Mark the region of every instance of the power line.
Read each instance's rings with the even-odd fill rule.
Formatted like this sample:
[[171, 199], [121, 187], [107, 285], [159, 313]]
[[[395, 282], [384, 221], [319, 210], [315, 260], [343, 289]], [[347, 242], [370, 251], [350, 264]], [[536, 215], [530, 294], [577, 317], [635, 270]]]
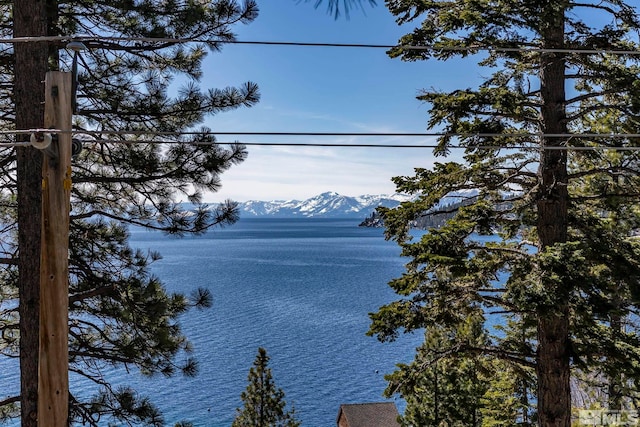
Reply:
[[[488, 138], [492, 137], [531, 138], [545, 137], [549, 138], [580, 139], [597, 139], [640, 138], [640, 133], [618, 134], [585, 133], [567, 134], [523, 133], [441, 133], [365, 132], [269, 132], [247, 131], [234, 132], [230, 131], [190, 131], [180, 132], [158, 131], [126, 131], [106, 130], [102, 131], [80, 130], [65, 131], [57, 129], [25, 129], [21, 130], [0, 130], [0, 135], [33, 134], [68, 134], [90, 136], [94, 139], [80, 139], [84, 143], [143, 144], [174, 144], [197, 145], [232, 145], [236, 144], [248, 146], [307, 147], [368, 148], [421, 149], [428, 149], [442, 148], [436, 144], [397, 144], [391, 143], [289, 142], [251, 142], [243, 141], [227, 142], [215, 141], [147, 140], [105, 139], [102, 135], [137, 136], [214, 136], [218, 135], [257, 136], [301, 137], [307, 136], [338, 137], [342, 136], [361, 137], [422, 137], [465, 137]], [[446, 149], [465, 149], [470, 148], [492, 150], [555, 150], [578, 151], [612, 150], [619, 151], [640, 151], [640, 146], [570, 146], [566, 145], [552, 146], [539, 146], [533, 143], [529, 145], [448, 145]], [[0, 142], [0, 147], [30, 146], [29, 142]]]
[[[10, 44], [44, 42], [69, 42], [73, 41], [92, 42], [90, 47], [95, 48], [104, 47], [108, 49], [108, 45], [100, 46], [100, 42], [121, 43], [155, 43], [176, 44], [193, 43], [249, 45], [307, 47], [363, 48], [376, 49], [394, 49], [424, 51], [456, 51], [467, 52], [484, 51], [503, 52], [558, 53], [631, 55], [632, 56], [640, 55], [640, 50], [614, 49], [547, 48], [530, 47], [522, 46], [508, 47], [480, 45], [470, 46], [439, 46], [435, 45], [427, 46], [387, 44], [351, 43], [309, 42], [249, 40], [221, 40], [201, 38], [170, 38], [136, 37], [84, 36], [36, 36], [32, 37], [17, 37], [0, 39], [1, 44]], [[133, 48], [144, 48], [144, 46], [133, 46]]]
[[197, 135], [208, 136], [223, 135], [228, 136], [232, 135], [243, 136], [280, 136], [284, 137], [297, 136], [318, 136], [325, 137], [329, 136], [340, 137], [346, 136], [355, 137], [476, 137], [523, 137], [572, 138], [640, 138], [640, 133], [621, 133], [613, 134], [591, 133], [537, 133], [533, 132], [485, 133], [443, 132], [326, 132], [297, 132], [275, 131], [271, 132], [267, 131], [211, 131], [165, 132], [143, 131], [110, 131], [71, 131], [75, 134], [100, 135], [106, 134], [111, 135], [156, 135], [160, 136], [175, 135]]
[[108, 135], [131, 136], [214, 136], [218, 135], [233, 136], [276, 136], [285, 137], [300, 136], [341, 137], [345, 136], [358, 137], [455, 137], [462, 137], [466, 138], [475, 137], [485, 138], [494, 137], [525, 138], [529, 137], [536, 138], [566, 138], [570, 139], [577, 138], [581, 139], [590, 138], [598, 139], [605, 138], [640, 138], [640, 133], [559, 133], [515, 132], [483, 132], [476, 133], [470, 132], [337, 132], [259, 131], [170, 131], [132, 130], [76, 130], [66, 131], [55, 129], [34, 128], [36, 129], [0, 130], [0, 135], [10, 135], [40, 133], [85, 135], [96, 136]]
[[32, 145], [28, 142], [0, 142], [0, 147], [13, 147], [28, 146]]
[[[344, 143], [308, 143], [264, 142], [226, 142], [218, 141], [214, 142], [180, 141], [136, 141], [114, 140], [99, 140], [83, 140], [83, 142], [134, 144], [138, 143], [157, 144], [173, 144], [196, 145], [234, 145], [274, 147], [316, 147], [323, 148], [327, 147], [346, 148], [385, 148], [408, 149], [431, 149], [442, 148], [438, 145], [432, 144], [421, 145], [399, 144], [366, 144]], [[482, 150], [517, 150], [538, 151], [542, 150], [557, 151], [596, 151], [600, 150], [621, 151], [640, 151], [640, 146], [542, 146], [514, 146], [480, 145], [467, 146], [459, 145], [451, 145], [446, 147], [448, 149], [465, 149], [472, 148]]]
[[[224, 145], [238, 145], [258, 147], [308, 147], [329, 148], [333, 147], [338, 148], [381, 148], [404, 149], [431, 149], [442, 148], [438, 145], [434, 144], [413, 145], [411, 144], [391, 144], [379, 143], [375, 144], [337, 143], [321, 143], [313, 142], [309, 143], [287, 142], [241, 142], [217, 141], [213, 142], [205, 141], [187, 141], [151, 140], [147, 141], [131, 140], [83, 139], [81, 143], [107, 143], [131, 145], [138, 144], [151, 144], [160, 145], [164, 144], [173, 145], [199, 145], [203, 146]], [[546, 150], [555, 151], [559, 150], [570, 151], [596, 151], [600, 150], [623, 151], [640, 151], [640, 146], [537, 146], [533, 145], [529, 146], [519, 145], [510, 146], [488, 145], [475, 145], [471, 146], [457, 145], [448, 145], [446, 149], [467, 149], [472, 148], [482, 150], [520, 150], [535, 151]], [[28, 143], [0, 143], [0, 147], [26, 146], [31, 145]]]

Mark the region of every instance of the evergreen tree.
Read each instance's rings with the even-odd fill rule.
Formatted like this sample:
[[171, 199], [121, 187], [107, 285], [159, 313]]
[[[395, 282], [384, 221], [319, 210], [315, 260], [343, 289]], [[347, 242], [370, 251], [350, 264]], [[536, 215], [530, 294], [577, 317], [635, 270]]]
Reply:
[[457, 345], [458, 340], [465, 340], [482, 345], [485, 338], [479, 319], [470, 317], [459, 324], [446, 329], [436, 326], [426, 328], [424, 344], [418, 348], [415, 361], [408, 365], [398, 364], [399, 370], [385, 377], [390, 383], [385, 393], [389, 397], [398, 392], [408, 402], [402, 418], [402, 424], [406, 426], [480, 426], [482, 418], [479, 410], [482, 396], [487, 392], [489, 383], [486, 374], [488, 366], [483, 359], [472, 354], [455, 358], [450, 357], [452, 345]]
[[[527, 367], [534, 368], [538, 425], [569, 427], [571, 414], [570, 368], [603, 371], [610, 382], [620, 383], [619, 372], [625, 372], [630, 397], [639, 377], [640, 345], [635, 325], [629, 321], [623, 329], [618, 321], [636, 313], [639, 304], [638, 283], [640, 244], [630, 233], [638, 228], [637, 192], [640, 170], [636, 150], [638, 138], [571, 137], [575, 134], [602, 133], [602, 118], [615, 116], [614, 134], [628, 128], [635, 132], [640, 118], [637, 44], [632, 37], [640, 28], [640, 20], [634, 5], [619, 1], [584, 2], [560, 1], [431, 1], [387, 0], [387, 5], [400, 24], [422, 19], [418, 28], [402, 38], [389, 55], [411, 61], [476, 55], [489, 76], [477, 88], [463, 88], [447, 93], [427, 89], [419, 98], [431, 105], [429, 127], [443, 131], [436, 154], [447, 155], [455, 143], [465, 148], [463, 160], [437, 163], [432, 170], [417, 168], [414, 176], [393, 178], [399, 192], [417, 195], [415, 200], [396, 209], [381, 209], [388, 237], [397, 241], [410, 261], [403, 276], [389, 283], [402, 298], [372, 314], [371, 333], [390, 341], [401, 331], [438, 326], [447, 328], [479, 310], [492, 315], [492, 323], [502, 324], [507, 333], [494, 335], [485, 347], [459, 341], [451, 355], [473, 352], [518, 365], [522, 378]], [[432, 230], [418, 241], [410, 241], [409, 224], [450, 192], [478, 190], [478, 199], [469, 206], [460, 207], [456, 216], [440, 229]], [[422, 46], [426, 49], [407, 49], [402, 46]]]
[[[521, 381], [522, 376], [515, 373], [520, 367], [512, 363], [489, 357], [474, 350], [489, 345], [489, 338], [482, 326], [483, 320], [480, 314], [462, 320], [458, 324], [447, 326], [427, 326], [425, 333], [425, 341], [417, 350], [415, 360], [409, 364], [400, 364], [395, 372], [385, 377], [390, 382], [384, 394], [389, 398], [397, 393], [406, 400], [407, 406], [401, 418], [403, 426], [497, 426], [530, 425], [525, 419], [531, 408], [521, 396], [526, 392]], [[466, 345], [469, 351], [462, 349], [461, 345]]]
[[285, 394], [282, 389], [276, 387], [272, 377], [271, 371], [268, 367], [269, 358], [264, 348], [259, 348], [258, 353], [248, 376], [248, 387], [240, 394], [245, 407], [236, 409], [236, 416], [231, 427], [298, 427], [301, 423], [295, 419], [295, 410], [285, 411], [286, 403], [284, 399]]
[[[637, 263], [619, 260], [636, 256], [637, 249], [621, 236], [637, 236], [640, 225], [639, 206], [631, 201], [634, 193], [637, 197], [637, 153], [613, 149], [602, 152], [586, 152], [573, 157], [569, 165], [570, 171], [575, 178], [572, 183], [574, 198], [580, 201], [579, 221], [584, 221], [589, 233], [584, 236], [589, 242], [588, 261], [584, 264], [593, 283], [585, 295], [587, 309], [592, 310], [591, 327], [576, 331], [574, 346], [584, 356], [575, 368], [577, 382], [582, 382], [597, 397], [589, 404], [614, 410], [636, 408], [640, 399], [637, 371], [627, 366], [634, 357], [628, 354], [638, 352], [640, 342], [637, 338], [637, 319], [636, 314], [638, 295], [636, 290], [639, 274]], [[609, 134], [622, 134], [636, 132], [637, 126], [634, 121], [617, 112], [605, 112], [597, 109], [583, 117], [581, 126], [592, 131]], [[622, 146], [626, 142], [607, 137], [602, 143], [610, 147]], [[607, 176], [600, 174], [583, 174], [584, 170], [607, 169]], [[621, 353], [627, 353], [621, 358], [617, 355]], [[604, 102], [612, 102], [606, 96]], [[587, 142], [586, 147], [593, 146]]]
[[[74, 117], [74, 127], [85, 148], [73, 162], [73, 176], [70, 248], [70, 370], [93, 381], [100, 390], [89, 400], [80, 399], [71, 388], [71, 421], [97, 425], [110, 417], [119, 422], [162, 425], [160, 413], [147, 399], [128, 389], [113, 389], [101, 369], [110, 366], [138, 369], [145, 375], [195, 374], [198, 365], [187, 355], [191, 345], [179, 329], [178, 316], [191, 307], [209, 307], [211, 298], [206, 290], [194, 290], [192, 297], [167, 293], [159, 279], [150, 274], [148, 265], [160, 256], [135, 250], [129, 246], [127, 226], [133, 224], [173, 234], [204, 233], [211, 227], [234, 223], [238, 214], [233, 201], [211, 210], [202, 204], [202, 193], [219, 190], [221, 173], [247, 156], [241, 144], [219, 146], [207, 128], [199, 128], [205, 116], [256, 103], [259, 98], [257, 86], [251, 82], [222, 89], [200, 89], [201, 67], [208, 50], [216, 51], [233, 38], [232, 25], [251, 22], [259, 11], [254, 1], [219, 0], [191, 2], [133, 0], [122, 2], [17, 0], [2, 6], [2, 36], [61, 36], [60, 41], [19, 43], [0, 50], [1, 79], [0, 102], [3, 106], [0, 126], [5, 129], [42, 128], [43, 75], [50, 69], [70, 70], [74, 53], [64, 47], [80, 33], [88, 49], [79, 55], [78, 110]], [[22, 426], [36, 426], [37, 416], [38, 302], [39, 238], [40, 223], [41, 153], [30, 147], [0, 150], [0, 160], [5, 173], [0, 177], [3, 233], [2, 309], [0, 352], [20, 357]], [[194, 214], [184, 212], [178, 202], [181, 198], [197, 205]], [[5, 410], [15, 403], [19, 396], [12, 396], [0, 402]], [[138, 41], [129, 38], [159, 38], [157, 42]], [[181, 42], [177, 39], [204, 41]]]

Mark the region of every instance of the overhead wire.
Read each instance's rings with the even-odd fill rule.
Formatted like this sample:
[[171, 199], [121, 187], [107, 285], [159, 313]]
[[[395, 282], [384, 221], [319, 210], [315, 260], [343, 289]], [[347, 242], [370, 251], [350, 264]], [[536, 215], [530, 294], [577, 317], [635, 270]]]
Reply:
[[[308, 143], [262, 142], [235, 142], [221, 141], [209, 142], [187, 141], [164, 141], [152, 140], [148, 141], [106, 140], [101, 139], [87, 140], [81, 140], [82, 143], [117, 143], [130, 145], [133, 144], [174, 144], [204, 146], [221, 145], [237, 145], [259, 147], [306, 147], [329, 148], [381, 148], [404, 149], [433, 149], [442, 148], [438, 145], [432, 144], [417, 145], [403, 144], [383, 144], [325, 143]], [[516, 145], [510, 146], [488, 145], [475, 145], [471, 146], [459, 145], [448, 145], [445, 149], [465, 149], [488, 150], [521, 150], [538, 151], [542, 150], [557, 151], [640, 151], [640, 146], [534, 146]], [[0, 142], [0, 148], [19, 147], [29, 147], [31, 144], [27, 142]]]
[[[196, 38], [119, 37], [107, 36], [35, 36], [31, 37], [17, 37], [0, 39], [0, 44], [6, 44], [42, 42], [69, 42], [73, 41], [90, 42], [167, 43], [208, 43], [254, 45], [317, 47], [363, 48], [444, 51], [478, 51], [482, 50], [501, 52], [533, 52], [597, 54], [640, 55], [640, 50], [573, 49], [525, 47], [502, 47], [478, 45], [474, 46], [436, 46], [396, 45], [357, 43], [342, 43], [234, 40], [223, 40]], [[612, 134], [578, 133], [553, 134], [520, 132], [512, 133], [466, 133], [444, 132], [416, 133], [392, 132], [271, 132], [243, 131], [236, 132], [226, 131], [190, 131], [170, 132], [148, 131], [117, 131], [113, 130], [93, 131], [84, 130], [64, 131], [53, 129], [26, 129], [22, 130], [0, 130], [0, 135], [40, 133], [62, 133], [69, 132], [76, 135], [82, 134], [96, 136], [108, 135], [131, 136], [213, 136], [217, 135], [258, 136], [319, 136], [380, 137], [473, 137], [484, 138], [497, 137], [538, 138], [542, 137], [553, 138], [640, 138], [640, 134]], [[261, 146], [353, 147], [376, 148], [437, 148], [437, 145], [381, 144], [320, 143], [234, 142], [245, 145]], [[620, 150], [635, 150], [639, 147], [611, 147], [605, 146], [593, 147], [557, 146], [529, 147], [508, 147], [489, 145], [483, 146], [477, 145], [476, 148], [495, 149], [520, 149], [575, 150], [611, 149]], [[209, 142], [187, 141], [142, 141], [110, 140], [98, 139], [102, 142], [117, 143], [210, 144]], [[0, 142], [0, 147], [21, 146], [30, 144], [23, 142]], [[465, 146], [450, 146], [447, 148], [468, 148]], [[227, 143], [215, 142], [215, 144], [233, 144]], [[145, 46], [132, 46], [137, 49]], [[99, 43], [91, 47], [100, 47]]]
[[[262, 146], [267, 147], [308, 147], [329, 148], [333, 147], [340, 148], [382, 148], [405, 149], [431, 149], [442, 148], [438, 145], [434, 144], [415, 145], [407, 144], [387, 144], [383, 143], [373, 144], [337, 143], [302, 143], [294, 142], [290, 143], [282, 142], [241, 142], [217, 141], [213, 142], [185, 141], [140, 141], [106, 140], [99, 139], [97, 140], [82, 140], [82, 142], [137, 144], [141, 143], [156, 144], [173, 144], [196, 145], [238, 145], [258, 147]], [[492, 145], [475, 145], [471, 146], [459, 145], [447, 145], [446, 149], [469, 149], [469, 148], [481, 150], [521, 150], [538, 151], [542, 150], [557, 151], [596, 151], [600, 150], [615, 151], [640, 151], [640, 146], [544, 146], [542, 147], [534, 145], [529, 146], [521, 145], [506, 146]]]
[[[218, 135], [299, 137], [303, 136], [338, 137], [374, 137], [417, 138], [440, 137], [493, 138], [497, 137], [526, 138], [538, 138], [595, 139], [623, 139], [640, 138], [640, 133], [611, 134], [593, 133], [577, 133], [555, 134], [514, 132], [510, 133], [467, 133], [433, 132], [416, 133], [408, 132], [270, 132], [248, 131], [182, 131], [178, 132], [164, 131], [124, 130], [65, 130], [36, 128], [38, 129], [0, 130], [0, 135], [35, 134], [41, 133], [82, 135], [94, 138], [80, 140], [91, 144], [91, 142], [120, 144], [176, 144], [199, 145], [231, 145], [236, 144], [248, 146], [283, 147], [324, 147], [357, 148], [433, 149], [441, 147], [436, 144], [425, 144], [332, 142], [277, 142], [267, 141], [257, 142], [237, 141], [233, 142], [185, 140], [132, 139], [134, 140], [102, 138], [106, 135], [145, 137], [168, 136], [205, 136], [214, 137]], [[578, 151], [610, 150], [623, 151], [640, 151], [640, 146], [604, 146], [538, 145], [489, 145], [476, 144], [472, 146], [453, 144], [446, 147], [450, 149], [464, 149], [469, 148], [493, 150], [555, 150]], [[30, 146], [30, 142], [0, 142], [0, 147]]]
[[[640, 55], [640, 50], [584, 48], [546, 48], [523, 46], [489, 46], [485, 45], [463, 46], [446, 46], [432, 45], [428, 46], [388, 44], [354, 43], [310, 42], [251, 40], [225, 40], [201, 38], [174, 38], [152, 37], [126, 37], [104, 36], [43, 36], [0, 38], [0, 44], [9, 44], [47, 42], [69, 42], [73, 41], [88, 42], [101, 42], [160, 43], [180, 44], [189, 43], [255, 45], [286, 46], [313, 47], [360, 48], [383, 49], [395, 49], [425, 51], [460, 51], [471, 52], [480, 51], [513, 52], [566, 53], [591, 54]], [[100, 47], [99, 43], [90, 47]], [[132, 46], [136, 48], [142, 48], [145, 46]]]
[[229, 136], [233, 135], [244, 136], [280, 136], [284, 137], [295, 136], [331, 136], [338, 137], [342, 136], [361, 137], [513, 137], [574, 138], [640, 138], [640, 133], [548, 133], [526, 132], [481, 132], [477, 133], [469, 132], [325, 132], [303, 131], [204, 131], [200, 130], [186, 131], [162, 131], [140, 130], [68, 130], [35, 128], [33, 129], [0, 130], [0, 135], [30, 134], [35, 133], [68, 134], [97, 136], [108, 135], [131, 136], [209, 136], [222, 135]]
[[[404, 149], [432, 149], [443, 148], [437, 144], [420, 144], [382, 143], [349, 143], [331, 142], [327, 143], [317, 142], [281, 142], [265, 141], [261, 142], [251, 141], [204, 141], [172, 140], [159, 140], [155, 139], [147, 140], [106, 139], [101, 138], [78, 140], [83, 143], [105, 143], [130, 145], [135, 144], [182, 145], [200, 145], [204, 146], [221, 145], [237, 145], [259, 147], [307, 147], [330, 148], [381, 148]], [[581, 146], [559, 145], [552, 146], [526, 145], [498, 145], [480, 144], [468, 145], [452, 144], [445, 147], [449, 149], [507, 150], [522, 150], [537, 151], [544, 150], [555, 151], [559, 150], [566, 151], [595, 151], [599, 150], [610, 151], [640, 151], [640, 146], [620, 146], [616, 145], [606, 146]], [[30, 146], [30, 142], [0, 142], [0, 147], [7, 147]]]

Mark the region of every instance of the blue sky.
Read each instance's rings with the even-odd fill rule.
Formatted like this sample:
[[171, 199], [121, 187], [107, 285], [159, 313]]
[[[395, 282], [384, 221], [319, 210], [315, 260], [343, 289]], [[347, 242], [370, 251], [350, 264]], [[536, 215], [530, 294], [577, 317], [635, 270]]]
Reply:
[[[387, 57], [384, 49], [242, 45], [226, 45], [221, 52], [209, 55], [204, 66], [203, 88], [233, 86], [249, 80], [259, 84], [262, 99], [257, 106], [219, 114], [204, 123], [216, 132], [426, 132], [428, 106], [415, 99], [421, 88], [434, 88], [446, 90], [469, 85], [480, 76], [473, 60], [405, 62]], [[229, 198], [239, 201], [308, 198], [325, 191], [335, 191], [348, 196], [393, 193], [395, 189], [390, 177], [412, 174], [414, 167], [429, 167], [435, 160], [430, 149], [282, 147], [249, 147], [248, 160], [222, 174], [222, 191], [207, 196], [206, 201], [214, 202]], [[234, 27], [239, 41], [275, 41], [329, 43], [393, 44], [413, 27], [400, 28], [381, 2], [375, 7], [365, 6], [365, 11], [353, 10], [349, 20], [342, 17], [337, 20], [326, 12], [326, 3], [315, 10], [313, 2], [286, 0], [258, 0], [260, 15], [252, 24]], [[344, 137], [219, 136], [218, 141], [310, 143], [371, 143], [432, 144], [434, 138]]]

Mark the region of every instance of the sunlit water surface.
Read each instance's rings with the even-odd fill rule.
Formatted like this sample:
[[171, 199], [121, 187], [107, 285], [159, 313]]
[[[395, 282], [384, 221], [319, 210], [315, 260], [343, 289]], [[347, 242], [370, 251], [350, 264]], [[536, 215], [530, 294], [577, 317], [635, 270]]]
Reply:
[[[399, 257], [399, 249], [395, 243], [384, 240], [382, 230], [358, 227], [358, 221], [329, 219], [242, 219], [235, 225], [203, 236], [178, 239], [155, 232], [132, 230], [132, 246], [157, 251], [164, 257], [153, 265], [152, 271], [163, 280], [169, 290], [188, 294], [198, 287], [209, 288], [214, 298], [213, 308], [201, 311], [192, 310], [181, 318], [183, 330], [193, 343], [195, 356], [199, 361], [199, 374], [191, 379], [183, 376], [144, 378], [134, 371], [117, 370], [109, 373], [109, 379], [113, 384], [129, 385], [146, 395], [162, 410], [167, 426], [184, 419], [198, 426], [230, 426], [237, 407], [241, 406], [240, 394], [247, 387], [247, 375], [260, 346], [266, 348], [271, 359], [270, 364], [276, 385], [284, 390], [286, 401], [294, 406], [303, 426], [315, 427], [334, 426], [340, 403], [383, 401], [384, 374], [392, 372], [396, 363], [410, 361], [421, 338], [419, 334], [404, 336], [394, 343], [381, 343], [366, 334], [370, 322], [368, 314], [395, 297], [387, 282], [401, 274], [406, 260]], [[0, 360], [0, 382], [7, 395], [18, 388], [16, 362]], [[73, 393], [89, 395], [91, 385], [73, 378], [70, 386]], [[402, 401], [395, 400], [399, 410], [403, 407]]]

